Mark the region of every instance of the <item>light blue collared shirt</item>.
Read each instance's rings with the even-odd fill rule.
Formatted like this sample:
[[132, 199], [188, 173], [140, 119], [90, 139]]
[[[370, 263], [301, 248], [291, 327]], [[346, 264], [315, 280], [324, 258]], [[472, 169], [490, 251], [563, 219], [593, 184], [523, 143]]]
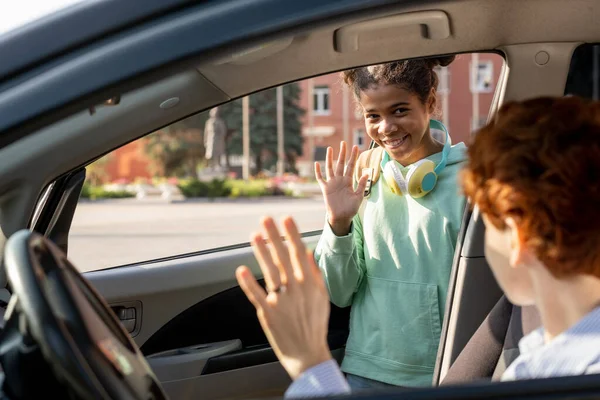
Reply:
[[[592, 374], [600, 373], [600, 306], [588, 314], [575, 325], [546, 344], [542, 327], [521, 339], [519, 343], [520, 355], [508, 368], [500, 380], [506, 381]], [[319, 397], [323, 396], [346, 395], [350, 393], [350, 388], [335, 360], [330, 360], [306, 371], [289, 387], [285, 395], [286, 398]]]
[[600, 373], [600, 306], [588, 314], [575, 325], [549, 342], [545, 343], [544, 328], [539, 328], [520, 340], [519, 344], [520, 355], [506, 370], [501, 379], [503, 381], [582, 375]]
[[332, 359], [316, 366], [306, 371], [297, 379], [290, 386], [285, 394], [285, 398], [293, 398], [316, 397], [341, 395], [350, 393], [350, 388], [336, 361]]

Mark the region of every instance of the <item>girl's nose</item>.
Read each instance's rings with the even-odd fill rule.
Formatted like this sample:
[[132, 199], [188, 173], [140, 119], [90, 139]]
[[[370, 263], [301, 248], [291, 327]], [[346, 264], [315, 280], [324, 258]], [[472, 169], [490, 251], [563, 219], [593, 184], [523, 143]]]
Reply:
[[397, 131], [397, 125], [392, 121], [386, 118], [385, 118], [383, 119], [382, 119], [379, 125], [379, 129], [378, 130], [379, 134], [386, 135], [386, 136], [392, 133]]

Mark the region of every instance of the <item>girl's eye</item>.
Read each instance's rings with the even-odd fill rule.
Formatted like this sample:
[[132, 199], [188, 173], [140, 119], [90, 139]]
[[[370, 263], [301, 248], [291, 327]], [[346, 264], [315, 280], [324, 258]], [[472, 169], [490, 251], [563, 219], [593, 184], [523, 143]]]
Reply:
[[395, 114], [401, 114], [405, 113], [410, 110], [407, 108], [399, 108], [394, 111]]
[[367, 119], [371, 119], [370, 120], [379, 118], [380, 117], [376, 114], [367, 114], [366, 117]]

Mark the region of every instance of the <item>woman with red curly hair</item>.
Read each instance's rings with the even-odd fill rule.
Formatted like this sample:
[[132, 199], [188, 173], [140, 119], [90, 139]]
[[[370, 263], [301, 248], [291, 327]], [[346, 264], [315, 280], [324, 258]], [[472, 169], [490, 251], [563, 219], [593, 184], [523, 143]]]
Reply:
[[510, 301], [519, 306], [535, 305], [539, 311], [543, 326], [520, 341], [521, 355], [502, 376], [506, 380], [600, 373], [600, 249], [600, 104], [575, 97], [545, 98], [504, 105], [495, 121], [482, 129], [469, 149], [469, 161], [462, 178], [465, 193], [479, 209], [486, 226], [485, 249], [486, 258], [496, 278]]
[[[539, 311], [543, 327], [523, 338], [519, 345], [521, 354], [504, 373], [502, 380], [515, 380], [598, 373], [600, 369], [600, 103], [573, 97], [560, 98], [543, 98], [505, 104], [492, 122], [479, 131], [468, 151], [468, 162], [461, 175], [463, 191], [474, 206], [478, 207], [486, 227], [485, 256], [496, 278], [510, 301], [519, 306], [535, 305]], [[348, 393], [350, 389], [327, 347], [327, 324], [329, 312], [327, 290], [311, 255], [306, 251], [293, 221], [288, 217], [283, 223], [292, 251], [286, 249], [272, 220], [266, 219], [262, 225], [274, 246], [271, 254], [262, 241], [254, 244], [263, 272], [273, 274], [286, 283], [286, 292], [265, 294], [246, 267], [237, 270], [239, 284], [257, 309], [260, 321], [278, 357], [294, 381], [287, 393], [288, 397], [324, 396]]]

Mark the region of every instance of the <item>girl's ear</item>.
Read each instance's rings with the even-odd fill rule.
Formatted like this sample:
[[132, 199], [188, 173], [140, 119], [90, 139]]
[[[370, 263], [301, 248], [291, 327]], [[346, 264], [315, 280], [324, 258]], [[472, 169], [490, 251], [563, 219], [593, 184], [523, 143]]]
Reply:
[[432, 87], [427, 102], [427, 108], [429, 113], [433, 115], [436, 113], [437, 105], [437, 94], [436, 89]]

